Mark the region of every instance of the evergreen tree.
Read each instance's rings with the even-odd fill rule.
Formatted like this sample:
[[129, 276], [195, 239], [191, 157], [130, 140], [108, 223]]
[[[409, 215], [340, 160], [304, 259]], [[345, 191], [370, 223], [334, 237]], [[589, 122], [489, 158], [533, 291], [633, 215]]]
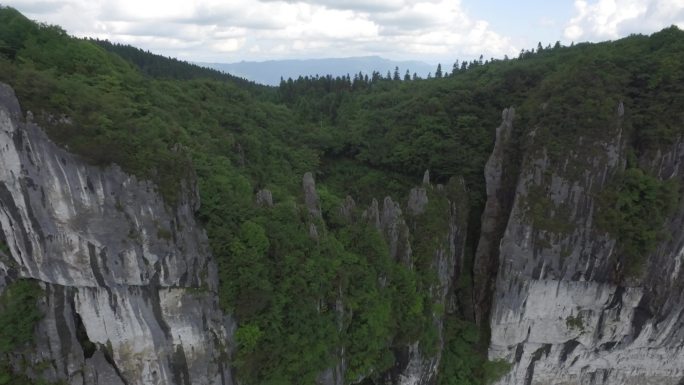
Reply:
[[404, 77], [404, 81], [410, 81], [411, 79], [410, 73], [408, 69], [407, 69], [405, 74]]
[[442, 73], [441, 63], [439, 63], [436, 70], [435, 74], [435, 78], [441, 78], [443, 74]]
[[401, 80], [398, 66], [396, 66], [394, 71], [393, 78], [394, 81], [399, 81]]
[[455, 76], [457, 72], [458, 72], [460, 67], [459, 66], [459, 62], [460, 61], [456, 60], [453, 65], [452, 70], [452, 76]]

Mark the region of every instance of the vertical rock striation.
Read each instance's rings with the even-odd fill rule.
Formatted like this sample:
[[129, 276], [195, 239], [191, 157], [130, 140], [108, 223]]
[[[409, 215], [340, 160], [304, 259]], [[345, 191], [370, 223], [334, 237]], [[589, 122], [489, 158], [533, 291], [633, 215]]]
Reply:
[[[444, 322], [446, 314], [451, 314], [456, 311], [453, 296], [456, 275], [455, 271], [465, 252], [465, 239], [467, 231], [466, 198], [465, 186], [462, 180], [457, 181], [453, 196], [441, 196], [446, 202], [446, 211], [428, 212], [430, 190], [435, 194], [445, 194], [445, 190], [431, 185], [429, 181], [429, 173], [426, 172], [421, 187], [412, 188], [407, 203], [407, 213], [403, 214], [398, 204], [389, 197], [385, 198], [378, 226], [389, 247], [390, 255], [394, 260], [411, 268], [415, 268], [413, 243], [417, 234], [424, 230], [419, 227], [438, 219], [430, 216], [445, 216], [444, 226], [439, 228], [436, 234], [429, 234], [436, 242], [429, 247], [429, 268], [436, 273], [437, 279], [429, 289], [434, 305], [444, 309], [444, 314], [433, 314], [433, 322], [438, 335], [438, 346], [433, 353], [426, 353], [425, 348], [418, 343], [411, 344], [395, 352], [396, 365], [389, 374], [388, 383], [404, 385], [418, 385], [433, 384], [436, 380], [444, 346]], [[377, 202], [373, 201], [366, 213], [374, 213], [377, 209]], [[451, 199], [462, 199], [460, 203]]]
[[140, 384], [231, 384], [231, 372], [221, 357], [228, 353], [224, 345], [232, 333], [231, 321], [218, 310], [216, 268], [209, 251], [206, 236], [193, 219], [199, 203], [194, 186], [185, 183], [180, 203], [174, 208], [167, 207], [152, 184], [123, 173], [117, 166], [102, 168], [91, 166], [52, 143], [36, 124], [23, 122], [19, 105], [10, 87], [0, 84], [0, 231], [11, 253], [0, 258], [0, 282], [9, 277], [31, 278], [39, 281], [47, 294], [42, 306], [46, 316], [38, 326], [35, 351], [23, 357], [31, 364], [44, 363], [32, 375], [75, 385]]
[[[683, 254], [684, 234], [681, 230], [684, 214], [682, 206], [670, 216], [668, 227], [671, 238], [660, 243], [658, 249], [646, 257], [644, 276], [627, 278], [621, 275], [616, 241], [596, 225], [595, 216], [600, 204], [598, 197], [614, 175], [626, 167], [625, 143], [620, 124], [625, 107], [619, 106], [613, 127], [607, 127], [599, 138], [578, 137], [576, 143], [566, 143], [564, 148], [552, 154], [546, 144], [534, 138], [521, 167], [511, 213], [503, 218], [507, 223], [498, 247], [499, 261], [490, 322], [491, 330], [490, 359], [504, 359], [514, 364], [512, 370], [497, 383], [503, 385], [623, 385], [680, 385], [684, 374], [684, 300], [681, 288], [684, 283], [684, 274], [680, 269]], [[643, 162], [646, 169], [665, 179], [671, 178], [684, 179], [681, 165], [684, 160], [681, 141], [665, 154], [659, 154], [657, 162]], [[487, 175], [489, 206], [497, 206], [489, 189], [497, 187], [496, 179]], [[483, 237], [488, 230], [483, 218]]]
[[504, 183], [503, 171], [507, 156], [506, 152], [513, 128], [513, 122], [515, 115], [514, 107], [509, 107], [502, 112], [502, 122], [496, 130], [496, 138], [493, 150], [485, 166], [484, 173], [486, 184], [487, 201], [481, 219], [481, 229], [480, 238], [474, 259], [474, 315], [477, 324], [485, 323], [490, 310], [492, 293], [494, 288], [494, 278], [497, 274], [499, 254], [499, 243], [507, 222], [511, 204], [511, 195]]
[[[351, 225], [358, 221], [377, 229], [387, 245], [389, 256], [394, 262], [412, 269], [416, 268], [414, 243], [418, 243], [421, 232], [427, 232], [430, 238], [429, 245], [421, 250], [428, 259], [427, 265], [437, 278], [428, 290], [434, 307], [444, 309], [444, 312], [432, 314], [438, 340], [436, 349], [427, 349], [417, 341], [394, 349], [395, 361], [394, 367], [380, 376], [383, 383], [401, 385], [426, 385], [435, 383], [444, 346], [444, 321], [447, 314], [452, 314], [456, 311], [453, 297], [457, 267], [464, 258], [467, 227], [467, 193], [462, 179], [454, 182], [450, 192], [442, 186], [432, 186], [426, 171], [422, 186], [411, 189], [403, 211], [400, 203], [388, 196], [383, 199], [381, 209], [377, 199], [373, 199], [369, 207], [360, 215], [356, 214], [357, 203], [349, 196], [341, 203], [338, 211], [341, 218]], [[318, 383], [324, 385], [339, 385], [362, 382], [365, 378], [348, 379], [345, 374], [346, 368], [344, 348], [339, 350], [337, 364], [319, 375]], [[307, 173], [304, 178], [303, 187], [307, 210], [311, 216], [321, 211], [311, 174]], [[430, 196], [443, 202], [444, 210], [429, 210]], [[340, 320], [345, 319], [344, 308], [340, 297], [336, 310]], [[434, 222], [441, 224], [426, 231], [421, 227]]]

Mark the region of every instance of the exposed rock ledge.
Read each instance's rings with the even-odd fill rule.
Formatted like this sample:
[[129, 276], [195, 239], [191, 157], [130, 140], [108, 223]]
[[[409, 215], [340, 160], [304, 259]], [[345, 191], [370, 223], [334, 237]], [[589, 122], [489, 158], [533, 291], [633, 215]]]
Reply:
[[[137, 180], [115, 166], [104, 168], [91, 166], [52, 143], [37, 125], [23, 120], [18, 102], [11, 87], [0, 83], [0, 240], [8, 245], [11, 255], [0, 259], [0, 283], [11, 277], [24, 277], [39, 280], [47, 293], [43, 304], [45, 318], [40, 322], [36, 336], [37, 350], [22, 357], [31, 364], [50, 363], [33, 375], [51, 380], [63, 380], [72, 385], [149, 384], [232, 384], [231, 373], [225, 365], [226, 343], [232, 334], [232, 321], [218, 310], [216, 268], [209, 252], [206, 236], [196, 223], [193, 215], [197, 205], [194, 188], [188, 188], [176, 209], [167, 207], [151, 183]], [[98, 349], [85, 355], [83, 346], [89, 339]]]

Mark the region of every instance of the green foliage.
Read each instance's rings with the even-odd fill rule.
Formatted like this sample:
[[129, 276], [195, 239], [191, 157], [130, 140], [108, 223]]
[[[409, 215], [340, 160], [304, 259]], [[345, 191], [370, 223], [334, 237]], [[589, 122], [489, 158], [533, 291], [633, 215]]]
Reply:
[[28, 280], [19, 280], [7, 286], [0, 296], [0, 355], [11, 352], [31, 342], [33, 338], [33, 333], [35, 325], [43, 317], [37, 305], [37, 301], [43, 297], [43, 292], [36, 282]]
[[493, 361], [488, 361], [484, 355], [478, 353], [478, 345], [480, 341], [477, 328], [473, 323], [463, 321], [451, 316], [446, 322], [445, 337], [447, 341], [440, 366], [440, 376], [438, 380], [438, 385], [487, 385], [496, 381], [510, 371], [511, 365], [507, 362], [501, 360]]
[[263, 86], [259, 86], [252, 82], [212, 69], [192, 64], [172, 58], [163, 57], [131, 46], [96, 39], [91, 41], [108, 51], [114, 53], [118, 56], [127, 60], [139, 68], [141, 72], [153, 78], [166, 79], [188, 80], [195, 79], [210, 79], [218, 81], [231, 81], [247, 88], [251, 87], [256, 89], [261, 88], [265, 89], [268, 87]]
[[492, 384], [499, 380], [511, 370], [512, 365], [504, 360], [497, 360], [493, 361], [486, 361], [483, 365], [483, 383], [486, 385]]
[[526, 210], [536, 229], [538, 229], [557, 234], [567, 234], [573, 230], [573, 225], [568, 219], [570, 216], [571, 208], [567, 203], [555, 204], [546, 192], [545, 187], [550, 181], [546, 180], [540, 185], [535, 184], [529, 187], [528, 192], [523, 201], [523, 206]]
[[584, 331], [584, 327], [585, 329], [583, 318], [581, 314], [576, 314], [578, 315], [572, 316], [572, 315], [567, 317], [566, 320], [566, 324], [568, 328], [572, 329], [576, 329], [582, 331]]
[[248, 321], [261, 311], [268, 307], [273, 288], [268, 280], [266, 254], [269, 247], [269, 242], [262, 227], [254, 222], [247, 221], [241, 226], [239, 236], [234, 239], [228, 246], [229, 259], [220, 260], [221, 290], [221, 300], [225, 310], [235, 314], [238, 319]]
[[29, 347], [32, 342], [36, 325], [43, 316], [38, 306], [38, 301], [45, 295], [36, 281], [22, 279], [9, 284], [0, 295], [0, 384], [35, 385], [43, 385], [48, 383], [41, 381], [33, 381], [29, 379], [22, 373], [18, 373], [11, 367], [7, 358], [7, 354], [16, 353]]
[[646, 173], [638, 168], [629, 168], [622, 173], [616, 175], [601, 193], [599, 199], [600, 206], [596, 214], [597, 226], [610, 234], [617, 240], [620, 258], [624, 265], [624, 273], [628, 276], [639, 276], [646, 264], [646, 256], [655, 249], [659, 241], [665, 238], [664, 226], [669, 213], [678, 205], [680, 185], [678, 181], [674, 179], [663, 181]]
[[259, 327], [253, 324], [244, 324], [239, 327], [235, 334], [235, 338], [242, 353], [249, 353], [253, 352], [263, 334]]
[[29, 378], [23, 374], [17, 374], [11, 369], [7, 363], [0, 362], [0, 385], [66, 385], [66, 383], [61, 381], [55, 383], [51, 383], [41, 379], [34, 380]]
[[[429, 355], [438, 344], [434, 320], [446, 311], [433, 297], [436, 274], [431, 263], [435, 250], [444, 247], [449, 199], [469, 216], [466, 256], [459, 272], [457, 304], [467, 303], [472, 296], [472, 260], [485, 194], [483, 171], [503, 107], [517, 106], [509, 168], [516, 168], [524, 151], [546, 151], [552, 164], [561, 168], [571, 147], [580, 160], [597, 155], [583, 152], [585, 146], [569, 146], [579, 140], [598, 141], [622, 129], [632, 140], [638, 157], [671, 143], [679, 134], [684, 92], [684, 37], [674, 26], [649, 37], [634, 36], [616, 42], [522, 52], [519, 60], [461, 63], [451, 74], [427, 80], [389, 79], [380, 74], [289, 79], [275, 89], [253, 85], [237, 78], [126, 46], [69, 37], [62, 28], [31, 22], [14, 9], [0, 8], [0, 80], [13, 86], [25, 110], [31, 110], [52, 139], [93, 163], [104, 166], [114, 163], [140, 178], [152, 180], [171, 207], [182, 200], [184, 182], [197, 182], [202, 204], [197, 216], [207, 233], [219, 270], [219, 304], [237, 318], [235, 366], [241, 384], [315, 383], [316, 376], [336, 363], [340, 348], [344, 346], [348, 380], [377, 380], [393, 363], [393, 350], [415, 342]], [[617, 238], [629, 262], [652, 248], [678, 188], [630, 170], [608, 190], [598, 215]], [[428, 168], [434, 183], [443, 183], [462, 175], [469, 195], [455, 197], [430, 190], [427, 212], [410, 220], [414, 258], [411, 267], [390, 259], [386, 244], [373, 226], [340, 217], [338, 206], [349, 193], [362, 207], [373, 198], [402, 197]], [[447, 314], [446, 349], [439, 379], [440, 384], [483, 384], [507, 371], [505, 362], [487, 363], [482, 354], [481, 336], [472, 324]], [[316, 174], [324, 221], [310, 219], [301, 205], [301, 175], [309, 170]], [[540, 192], [531, 206], [537, 226], [563, 231], [562, 211]], [[11, 350], [27, 336], [25, 321], [3, 339], [5, 348]], [[274, 208], [256, 208], [253, 194], [264, 187], [273, 192]], [[618, 119], [615, 112], [619, 100], [624, 102], [626, 114]], [[318, 240], [308, 237], [310, 224], [317, 226]], [[173, 236], [162, 226], [157, 230], [161, 239]], [[1, 312], [0, 319], [15, 313]]]

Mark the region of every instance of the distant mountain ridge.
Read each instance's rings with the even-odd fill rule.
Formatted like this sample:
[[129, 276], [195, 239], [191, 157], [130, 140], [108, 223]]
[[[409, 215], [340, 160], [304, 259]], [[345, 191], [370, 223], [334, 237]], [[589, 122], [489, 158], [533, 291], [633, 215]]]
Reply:
[[291, 60], [272, 60], [260, 62], [252, 61], [243, 61], [235, 63], [197, 63], [197, 64], [221, 71], [259, 83], [270, 85], [279, 85], [281, 77], [285, 79], [291, 78], [295, 79], [300, 76], [331, 75], [336, 76], [353, 75], [361, 72], [369, 75], [374, 71], [380, 72], [384, 77], [389, 70], [392, 74], [397, 66], [402, 79], [408, 69], [411, 76], [415, 73], [419, 76], [426, 77], [428, 73], [435, 71], [437, 66], [419, 61], [395, 61], [376, 56], [366, 56], [364, 57], [334, 58]]

